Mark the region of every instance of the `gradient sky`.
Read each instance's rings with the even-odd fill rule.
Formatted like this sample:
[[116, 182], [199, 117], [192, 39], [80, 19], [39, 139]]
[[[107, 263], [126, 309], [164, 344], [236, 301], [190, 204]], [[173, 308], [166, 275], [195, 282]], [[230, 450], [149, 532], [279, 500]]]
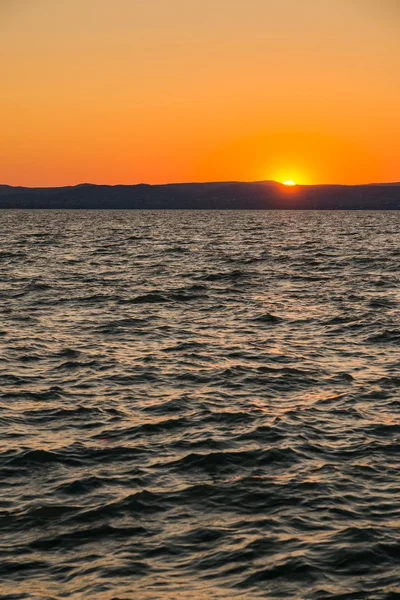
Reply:
[[183, 181], [293, 179], [301, 183], [353, 183], [400, 180], [400, 2], [396, 0], [71, 0], [0, 0], [0, 183], [47, 186], [82, 183], [158, 183]]

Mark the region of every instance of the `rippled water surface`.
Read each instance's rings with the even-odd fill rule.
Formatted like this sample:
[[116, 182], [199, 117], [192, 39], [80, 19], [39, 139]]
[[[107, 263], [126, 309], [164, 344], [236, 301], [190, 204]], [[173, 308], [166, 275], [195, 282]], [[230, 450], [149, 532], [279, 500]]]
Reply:
[[291, 212], [1, 211], [0, 364], [0, 595], [1, 599], [82, 600], [269, 598], [326, 599], [400, 599], [400, 351], [399, 291], [400, 269], [400, 214], [395, 212]]

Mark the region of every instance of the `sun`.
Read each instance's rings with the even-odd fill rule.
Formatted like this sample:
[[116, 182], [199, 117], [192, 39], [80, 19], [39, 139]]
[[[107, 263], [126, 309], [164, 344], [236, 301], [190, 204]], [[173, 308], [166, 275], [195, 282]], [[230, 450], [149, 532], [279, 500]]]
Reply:
[[283, 185], [288, 186], [295, 186], [297, 185], [295, 181], [291, 180], [285, 180], [284, 182], [283, 180]]

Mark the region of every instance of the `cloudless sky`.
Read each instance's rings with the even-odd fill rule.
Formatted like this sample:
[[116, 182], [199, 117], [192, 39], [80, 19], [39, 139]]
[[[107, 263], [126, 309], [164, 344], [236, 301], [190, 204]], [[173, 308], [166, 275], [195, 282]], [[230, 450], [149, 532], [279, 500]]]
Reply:
[[49, 186], [81, 183], [119, 183], [230, 180], [293, 179], [301, 183], [350, 183], [400, 180], [400, 2], [394, 0], [177, 0], [0, 0], [0, 183]]

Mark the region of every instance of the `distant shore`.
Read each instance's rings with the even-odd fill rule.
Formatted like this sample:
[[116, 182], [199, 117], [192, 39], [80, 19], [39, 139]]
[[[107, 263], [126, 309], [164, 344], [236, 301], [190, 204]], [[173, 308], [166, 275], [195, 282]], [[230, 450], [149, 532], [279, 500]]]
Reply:
[[306, 210], [400, 210], [400, 183], [359, 185], [321, 185], [288, 187], [276, 182], [262, 181], [260, 182], [222, 182], [151, 185], [146, 184], [109, 186], [105, 185], [82, 184], [77, 186], [53, 188], [31, 188], [0, 185], [0, 209], [143, 209], [156, 210], [160, 209], [235, 210], [293, 209]]

